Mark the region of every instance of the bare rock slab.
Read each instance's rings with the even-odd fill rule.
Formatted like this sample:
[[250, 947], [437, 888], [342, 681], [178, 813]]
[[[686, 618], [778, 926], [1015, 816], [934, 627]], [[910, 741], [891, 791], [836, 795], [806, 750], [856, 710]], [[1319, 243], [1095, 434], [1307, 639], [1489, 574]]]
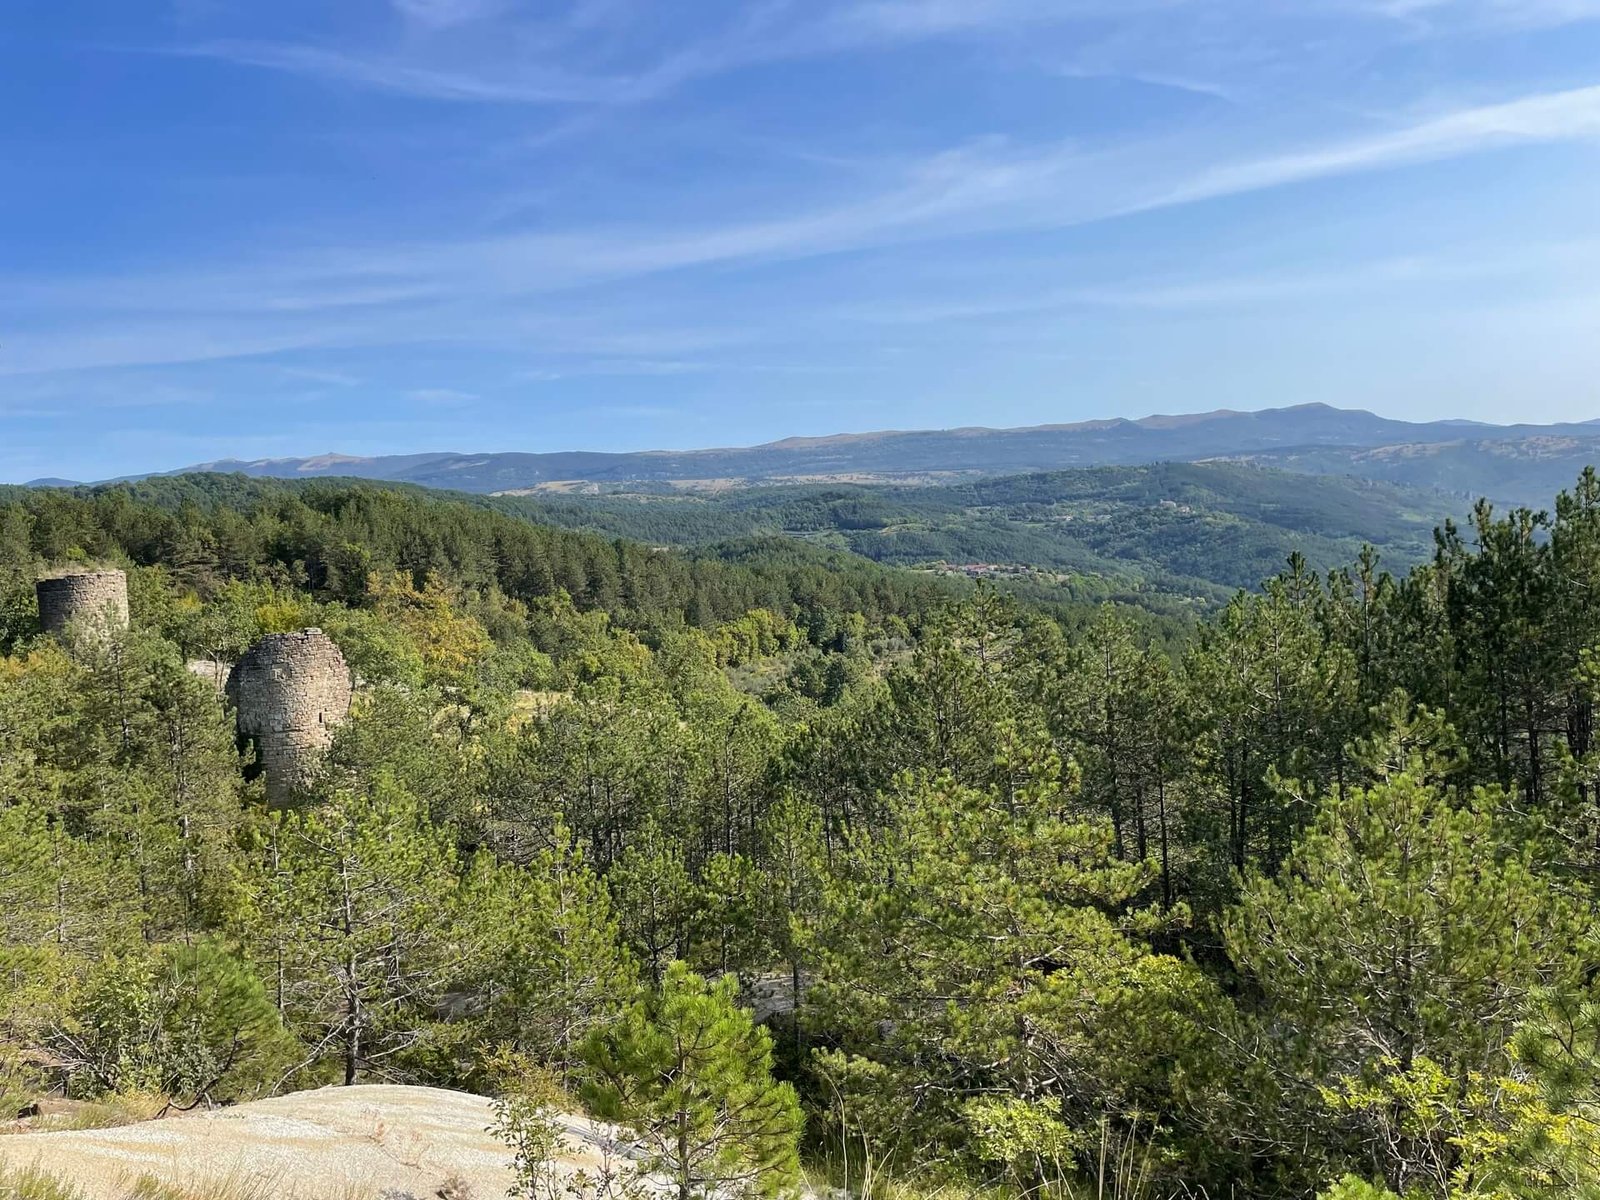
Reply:
[[[0, 1137], [0, 1162], [15, 1168], [34, 1166], [70, 1181], [90, 1200], [120, 1200], [129, 1182], [145, 1174], [205, 1194], [207, 1185], [225, 1181], [285, 1200], [375, 1200], [385, 1193], [432, 1199], [450, 1182], [476, 1200], [502, 1200], [513, 1182], [508, 1148], [487, 1131], [493, 1118], [488, 1099], [433, 1087], [360, 1085], [297, 1093], [205, 1113], [195, 1113], [106, 1130], [39, 1132]], [[579, 1117], [568, 1117], [568, 1140], [574, 1150], [558, 1164], [567, 1173], [597, 1168], [605, 1129]]]

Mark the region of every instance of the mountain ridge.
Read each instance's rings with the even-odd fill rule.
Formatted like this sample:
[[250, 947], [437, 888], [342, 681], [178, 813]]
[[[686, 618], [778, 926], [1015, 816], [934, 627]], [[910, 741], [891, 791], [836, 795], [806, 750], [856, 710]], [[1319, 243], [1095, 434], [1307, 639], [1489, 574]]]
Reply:
[[[923, 430], [898, 429], [790, 437], [755, 445], [635, 451], [439, 451], [367, 456], [328, 452], [304, 457], [225, 459], [121, 479], [217, 472], [281, 478], [355, 477], [497, 495], [562, 484], [736, 485], [803, 480], [909, 482], [1005, 475], [1079, 467], [1230, 459], [1311, 474], [1347, 474], [1518, 503], [1540, 503], [1600, 455], [1600, 421], [1501, 425], [1455, 419], [1411, 423], [1359, 409], [1311, 403], [1249, 412], [1227, 409], [1003, 428], [976, 426]], [[34, 480], [38, 486], [64, 486], [68, 480]]]

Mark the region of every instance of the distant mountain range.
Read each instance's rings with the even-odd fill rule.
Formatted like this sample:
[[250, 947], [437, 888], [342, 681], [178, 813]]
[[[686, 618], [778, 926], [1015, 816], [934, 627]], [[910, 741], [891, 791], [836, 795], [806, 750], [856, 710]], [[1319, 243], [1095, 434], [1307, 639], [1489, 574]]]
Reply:
[[[1352, 475], [1503, 502], [1544, 506], [1588, 464], [1600, 461], [1600, 421], [1553, 425], [1495, 425], [1468, 421], [1406, 422], [1318, 403], [1256, 412], [1220, 411], [1008, 429], [971, 428], [931, 431], [894, 431], [789, 439], [752, 447], [622, 453], [583, 452], [465, 454], [449, 452], [369, 457], [339, 455], [206, 463], [163, 474], [230, 472], [278, 478], [359, 477], [481, 493], [707, 488], [778, 482], [937, 482], [1076, 467], [1226, 459], [1312, 474]], [[35, 480], [38, 485], [65, 485], [68, 480]]]

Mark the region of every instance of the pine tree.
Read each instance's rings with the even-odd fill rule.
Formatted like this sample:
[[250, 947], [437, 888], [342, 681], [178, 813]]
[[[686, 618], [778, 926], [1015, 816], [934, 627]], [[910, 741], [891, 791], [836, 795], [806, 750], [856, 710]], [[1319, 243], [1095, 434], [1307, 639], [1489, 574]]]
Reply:
[[1169, 661], [1160, 653], [1139, 644], [1137, 627], [1127, 616], [1108, 606], [1072, 649], [1065, 671], [1049, 685], [1043, 700], [1049, 708], [1052, 730], [1060, 737], [1064, 750], [1074, 751], [1083, 773], [1082, 792], [1085, 801], [1111, 818], [1119, 855], [1131, 861], [1160, 860], [1163, 903], [1170, 909], [1175, 902], [1174, 865], [1175, 797], [1189, 757], [1180, 737], [1180, 718], [1172, 699], [1177, 686]]
[[1215, 621], [1204, 627], [1183, 661], [1188, 693], [1184, 699], [1195, 752], [1196, 782], [1209, 809], [1206, 817], [1211, 875], [1207, 885], [1218, 896], [1230, 892], [1232, 874], [1254, 864], [1272, 872], [1282, 860], [1312, 813], [1274, 785], [1273, 776], [1301, 779], [1316, 789], [1340, 787], [1346, 765], [1342, 748], [1359, 727], [1354, 656], [1345, 646], [1329, 643], [1318, 623], [1316, 582], [1297, 570], [1269, 583], [1264, 596], [1239, 595]]
[[803, 1028], [802, 1015], [808, 962], [811, 956], [822, 905], [822, 881], [825, 869], [825, 845], [820, 813], [792, 794], [781, 799], [765, 816], [762, 827], [764, 885], [770, 900], [763, 913], [767, 924], [766, 941], [789, 967], [790, 999], [798, 1042]]
[[719, 975], [735, 970], [764, 967], [772, 962], [762, 935], [770, 925], [762, 918], [771, 898], [762, 890], [762, 877], [754, 862], [744, 855], [717, 853], [704, 866], [700, 888], [696, 927], [696, 959]]
[[687, 953], [700, 899], [699, 891], [686, 869], [682, 841], [668, 835], [652, 821], [643, 828], [635, 844], [628, 847], [607, 876], [626, 940], [647, 966], [652, 982], [660, 987], [667, 964]]
[[201, 1102], [248, 1098], [273, 1085], [281, 1071], [293, 1062], [298, 1045], [285, 1031], [258, 975], [217, 942], [204, 940], [191, 945], [175, 944], [155, 949], [143, 947], [91, 964], [69, 990], [70, 1013], [51, 1030], [45, 1044], [87, 1094], [141, 1092], [167, 1097], [174, 1106], [187, 1109]]
[[1510, 844], [1495, 814], [1510, 804], [1495, 788], [1462, 796], [1438, 780], [1449, 768], [1416, 737], [1431, 726], [1424, 713], [1422, 722], [1404, 722], [1359, 752], [1377, 782], [1324, 798], [1314, 823], [1276, 878], [1253, 872], [1222, 926], [1227, 952], [1263, 993], [1269, 1025], [1280, 1033], [1281, 1067], [1300, 1074], [1307, 1136], [1333, 1144], [1346, 1129], [1398, 1191], [1411, 1184], [1420, 1160], [1441, 1156], [1447, 1165], [1459, 1149], [1427, 1139], [1397, 1138], [1387, 1120], [1398, 1093], [1425, 1085], [1435, 1070], [1446, 1085], [1440, 1103], [1466, 1104], [1471, 1079], [1507, 1070], [1511, 1040], [1545, 988], [1572, 989], [1581, 977], [1578, 914], [1535, 873], [1528, 847]]
[[882, 832], [856, 834], [827, 879], [818, 937], [823, 958], [819, 980], [808, 998], [808, 1014], [854, 1055], [882, 1068], [882, 1073], [841, 1062], [839, 1071], [877, 1092], [875, 1126], [931, 1153], [954, 1138], [962, 1101], [976, 1096], [1012, 1094], [1050, 1106], [1076, 1131], [1094, 1127], [1116, 1100], [1108, 1094], [1097, 1024], [1118, 1011], [1122, 988], [1130, 986], [1147, 954], [1110, 916], [1150, 884], [1152, 864], [1119, 862], [1109, 821], [1080, 818], [1072, 802], [1070, 781], [1051, 749], [1025, 743], [1013, 747], [998, 773], [1017, 782], [1009, 790], [965, 788], [946, 776], [906, 775], [887, 799], [893, 817]]
[[771, 1078], [771, 1038], [736, 1002], [737, 981], [730, 975], [712, 985], [677, 961], [666, 969], [660, 989], [631, 1005], [616, 1024], [591, 1036], [584, 1055], [594, 1078], [588, 1094], [598, 1114], [626, 1125], [643, 1143], [646, 1169], [662, 1174], [681, 1200], [718, 1195], [775, 1196], [798, 1184], [798, 1144], [803, 1122], [798, 1099], [792, 1087]]
[[581, 1044], [591, 1030], [616, 1018], [637, 986], [636, 966], [623, 944], [606, 885], [591, 872], [581, 851], [571, 847], [567, 829], [557, 826], [558, 845], [535, 856], [525, 867], [479, 865], [472, 878], [468, 912], [483, 932], [483, 985], [486, 1003], [485, 1031], [492, 1039], [566, 1073], [576, 1065]]
[[385, 1064], [426, 1038], [449, 980], [466, 971], [477, 951], [476, 929], [461, 922], [460, 863], [450, 829], [432, 824], [419, 800], [380, 781], [371, 792], [337, 792], [320, 805], [281, 814], [265, 841], [258, 861], [240, 875], [232, 921], [290, 1026], [311, 1046], [305, 1067], [337, 1052], [345, 1084], [355, 1083], [362, 1070]]

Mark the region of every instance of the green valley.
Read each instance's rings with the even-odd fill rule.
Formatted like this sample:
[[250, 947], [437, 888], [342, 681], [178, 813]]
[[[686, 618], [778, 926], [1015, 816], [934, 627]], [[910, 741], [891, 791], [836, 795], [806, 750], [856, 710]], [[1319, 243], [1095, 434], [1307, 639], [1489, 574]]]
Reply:
[[492, 500], [494, 506], [535, 520], [661, 544], [702, 547], [736, 538], [784, 535], [879, 562], [1053, 587], [1074, 598], [1113, 598], [1162, 606], [1177, 602], [1207, 606], [1274, 573], [1297, 551], [1318, 571], [1352, 560], [1364, 543], [1377, 547], [1386, 566], [1403, 570], [1433, 553], [1432, 528], [1467, 507], [1445, 494], [1344, 476], [1310, 476], [1237, 464], [1174, 463], [1132, 467], [1099, 467], [932, 486], [880, 485], [783, 485], [713, 489], [616, 487], [587, 494], [543, 492]]

